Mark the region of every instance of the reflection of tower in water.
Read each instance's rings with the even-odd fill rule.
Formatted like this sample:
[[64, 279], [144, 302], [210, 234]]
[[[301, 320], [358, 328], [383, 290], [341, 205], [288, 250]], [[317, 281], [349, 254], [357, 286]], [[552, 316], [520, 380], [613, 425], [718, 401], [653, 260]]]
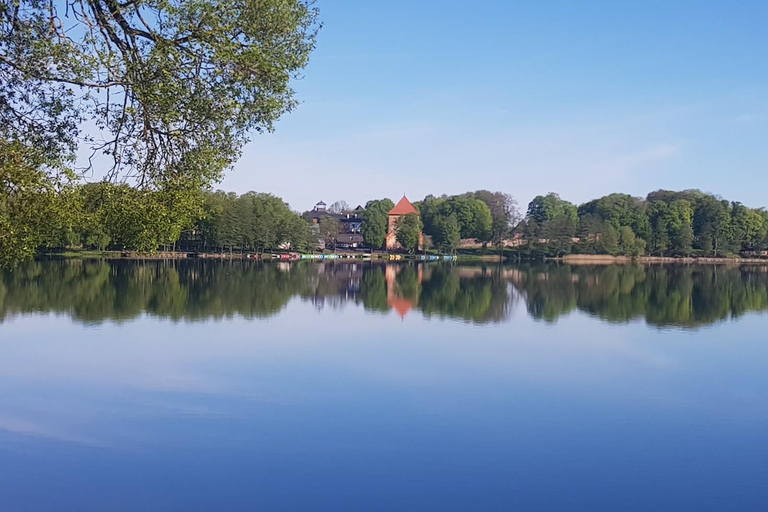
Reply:
[[[418, 291], [421, 286], [423, 278], [423, 265], [417, 265], [416, 267], [405, 265], [387, 264], [385, 270], [385, 278], [387, 289], [387, 302], [389, 306], [393, 308], [402, 319], [407, 315], [409, 311], [418, 305]], [[403, 272], [407, 272], [411, 270], [415, 270], [415, 283], [409, 283], [415, 285], [412, 290], [408, 290], [407, 287], [401, 285], [398, 278], [404, 278]]]

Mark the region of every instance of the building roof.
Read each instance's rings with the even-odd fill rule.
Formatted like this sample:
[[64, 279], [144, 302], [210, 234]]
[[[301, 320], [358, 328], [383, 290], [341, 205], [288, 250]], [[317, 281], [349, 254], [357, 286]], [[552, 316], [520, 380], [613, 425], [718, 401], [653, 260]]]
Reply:
[[338, 214], [332, 214], [325, 210], [319, 210], [315, 209], [307, 212], [302, 213], [302, 217], [306, 220], [317, 219], [319, 222], [319, 219], [328, 217], [337, 220], [341, 222], [343, 217], [342, 215]]
[[389, 213], [389, 215], [397, 215], [399, 216], [411, 214], [420, 214], [409, 200], [404, 196], [397, 204]]
[[321, 200], [315, 205], [318, 206], [327, 206], [326, 203], [325, 203]]
[[336, 236], [336, 241], [339, 243], [363, 243], [364, 239], [361, 234], [351, 233], [341, 233]]

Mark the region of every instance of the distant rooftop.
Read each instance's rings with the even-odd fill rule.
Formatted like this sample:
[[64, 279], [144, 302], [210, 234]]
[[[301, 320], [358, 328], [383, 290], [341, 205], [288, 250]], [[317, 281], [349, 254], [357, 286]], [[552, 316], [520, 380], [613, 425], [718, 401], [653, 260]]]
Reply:
[[399, 215], [420, 214], [413, 205], [407, 198], [408, 197], [404, 196], [397, 204], [389, 213], [389, 215]]

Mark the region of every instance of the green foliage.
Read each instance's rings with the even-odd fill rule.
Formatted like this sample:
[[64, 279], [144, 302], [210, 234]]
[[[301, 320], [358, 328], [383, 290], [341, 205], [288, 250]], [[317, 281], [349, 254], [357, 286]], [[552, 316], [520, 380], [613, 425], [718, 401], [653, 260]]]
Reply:
[[140, 190], [126, 185], [116, 186], [106, 185], [100, 209], [97, 213], [101, 218], [114, 248], [151, 252], [162, 246], [172, 245], [180, 237], [183, 228], [192, 224], [199, 215], [202, 198], [197, 191], [170, 188], [156, 191]]
[[[247, 318], [269, 317], [282, 310], [293, 296], [319, 305], [327, 301], [337, 304], [352, 299], [367, 310], [385, 313], [390, 310], [389, 296], [405, 299], [427, 316], [454, 318], [480, 323], [501, 321], [509, 318], [510, 286], [515, 288], [533, 318], [552, 323], [576, 309], [611, 322], [628, 322], [643, 318], [650, 325], [695, 328], [754, 312], [768, 312], [768, 275], [761, 268], [745, 266], [584, 266], [552, 265], [522, 266], [504, 271], [487, 267], [431, 265], [424, 266], [347, 263], [309, 264], [298, 263], [287, 269], [281, 266], [248, 262], [186, 261], [140, 263], [128, 261], [68, 260], [43, 262], [27, 261], [12, 271], [0, 272], [0, 322], [22, 313], [54, 313], [68, 315], [82, 323], [131, 320], [143, 314], [176, 320], [199, 321], [238, 315]], [[385, 269], [397, 274], [390, 288], [385, 275]], [[351, 282], [361, 282], [359, 292], [351, 292]]]
[[460, 272], [448, 267], [434, 267], [425, 273], [418, 305], [427, 317], [435, 316], [462, 319], [478, 323], [494, 322], [506, 318], [509, 312], [507, 284], [501, 277], [499, 272], [492, 272], [481, 269], [469, 277], [461, 277]]
[[[135, 1], [41, 2], [34, 0], [0, 0], [0, 157], [4, 175], [4, 210], [0, 215], [0, 258], [6, 265], [29, 257], [40, 248], [62, 248], [71, 246], [127, 248], [145, 251], [196, 236], [189, 229], [200, 215], [200, 191], [218, 179], [237, 158], [250, 133], [271, 131], [278, 118], [298, 105], [290, 83], [306, 65], [315, 43], [318, 13], [311, 0], [263, 0]], [[73, 191], [66, 185], [74, 178], [65, 170], [78, 154], [89, 153], [112, 159], [105, 180], [117, 185], [84, 186], [82, 191]], [[248, 239], [254, 233], [268, 233], [271, 227], [249, 227], [234, 220], [232, 208], [206, 211], [232, 225], [215, 234], [212, 225], [199, 225], [207, 242], [220, 235], [228, 246], [268, 242]], [[80, 128], [87, 121], [98, 129], [98, 137], [81, 137]], [[299, 233], [298, 224], [292, 221], [290, 230]]]
[[595, 254], [601, 252], [599, 244], [605, 224], [597, 215], [590, 213], [586, 213], [579, 218], [576, 234], [578, 241], [574, 246], [575, 251], [582, 254]]
[[768, 311], [768, 276], [761, 269], [745, 267], [695, 266], [657, 266], [643, 267], [627, 265], [623, 266], [540, 266], [523, 269], [513, 285], [526, 297], [529, 313], [536, 318], [552, 322], [576, 309], [612, 322], [627, 322], [643, 317], [650, 325], [695, 328], [742, 315], [749, 311]]
[[459, 224], [454, 215], [446, 217], [440, 217], [435, 220], [435, 232], [432, 236], [434, 244], [441, 250], [453, 253], [458, 246], [461, 238], [461, 234]]
[[[434, 266], [422, 267], [403, 265], [328, 263], [295, 264], [286, 269], [282, 266], [246, 261], [183, 260], [168, 262], [143, 262], [110, 260], [58, 260], [42, 262], [27, 261], [11, 272], [0, 272], [0, 323], [18, 313], [33, 312], [52, 312], [71, 316], [76, 321], [91, 324], [107, 321], [123, 321], [136, 318], [143, 314], [180, 321], [202, 321], [229, 317], [258, 318], [270, 317], [282, 310], [293, 296], [320, 306], [327, 302], [335, 304], [350, 300], [360, 303], [366, 310], [384, 313], [391, 311], [390, 296], [405, 299], [426, 315], [455, 318], [481, 323], [498, 322], [507, 318], [509, 300], [508, 285], [498, 272], [488, 272], [470, 268], [471, 278], [453, 266]], [[390, 289], [384, 269], [394, 270], [397, 275]], [[352, 292], [351, 280], [360, 281], [360, 292]]]
[[619, 235], [614, 227], [610, 224], [606, 224], [603, 229], [600, 237], [600, 241], [599, 245], [601, 254], [615, 255], [619, 253], [620, 245]]
[[383, 247], [385, 243], [388, 230], [388, 214], [395, 206], [393, 202], [389, 199], [376, 200], [368, 201], [362, 214], [363, 222], [361, 230], [365, 243], [372, 248], [379, 249]]
[[73, 157], [79, 146], [78, 127], [88, 119], [101, 131], [104, 142], [92, 142], [89, 149], [113, 158], [112, 179], [132, 177], [142, 189], [163, 188], [172, 183], [198, 188], [220, 178], [223, 172], [237, 157], [250, 132], [271, 130], [277, 118], [297, 105], [289, 82], [305, 67], [315, 44], [317, 12], [310, 0], [259, 0], [135, 1], [95, 0], [60, 3], [31, 0], [0, 0], [0, 136], [39, 148], [51, 159]]
[[373, 267], [364, 272], [361, 281], [361, 299], [365, 309], [382, 313], [386, 313], [390, 307], [387, 301], [387, 286], [383, 267]]
[[405, 249], [410, 252], [414, 252], [419, 249], [422, 229], [422, 224], [418, 215], [414, 214], [408, 214], [399, 219], [396, 226], [396, 238], [399, 244]]
[[[172, 247], [192, 251], [261, 251], [278, 249], [313, 250], [321, 237], [333, 249], [341, 225], [330, 217], [315, 225], [309, 225], [278, 197], [264, 193], [249, 192], [240, 196], [233, 193], [203, 191], [179, 181], [149, 190], [104, 182], [74, 185], [71, 173], [52, 174], [43, 152], [32, 150], [18, 142], [4, 142], [0, 148], [0, 198], [3, 208], [0, 212], [0, 258], [6, 265], [31, 256], [37, 251], [65, 250], [76, 247], [99, 250], [110, 249], [148, 252]], [[454, 251], [463, 237], [504, 246], [506, 236], [517, 237], [513, 245], [517, 256], [529, 258], [558, 257], [573, 252], [587, 254], [681, 256], [763, 256], [768, 247], [768, 212], [695, 191], [655, 191], [645, 201], [618, 193], [586, 203], [577, 208], [553, 194], [536, 197], [528, 207], [528, 216], [511, 233], [509, 221], [517, 216], [512, 198], [499, 192], [479, 191], [458, 196], [436, 198], [430, 195], [416, 205], [421, 213], [405, 219], [396, 227], [396, 236], [410, 252], [419, 248], [418, 231], [420, 226], [441, 251]], [[380, 248], [385, 244], [392, 201], [385, 199], [369, 201], [361, 216], [363, 238], [371, 248]]]
[[552, 220], [546, 221], [542, 224], [542, 229], [543, 235], [546, 241], [547, 252], [551, 255], [557, 257], [570, 253], [573, 245], [573, 240], [576, 230], [576, 221], [569, 216], [558, 216]]
[[486, 242], [491, 241], [493, 234], [493, 221], [491, 211], [488, 205], [484, 201], [468, 195], [437, 198], [429, 196], [415, 206], [419, 208], [424, 227], [424, 232], [434, 237], [440, 230], [439, 221], [450, 217], [454, 217], [458, 225], [460, 233], [460, 238], [471, 238]]
[[64, 228], [70, 229], [73, 216], [73, 195], [69, 185], [70, 177], [65, 174], [54, 175], [44, 170], [45, 157], [40, 151], [29, 148], [18, 142], [9, 142], [0, 140], [0, 266], [9, 266], [32, 256], [39, 247], [46, 242], [51, 243]]
[[517, 203], [511, 195], [500, 192], [492, 192], [485, 190], [480, 190], [470, 194], [474, 198], [484, 202], [488, 207], [491, 215], [490, 242], [500, 247], [506, 237], [508, 237], [512, 229], [520, 220], [520, 214], [517, 208]]
[[320, 233], [324, 240], [327, 248], [335, 248], [336, 243], [336, 239], [340, 231], [340, 224], [336, 219], [329, 217], [323, 217], [318, 222]]
[[632, 229], [628, 226], [623, 226], [619, 229], [618, 236], [618, 249], [621, 254], [632, 256], [635, 250], [637, 238]]
[[562, 200], [557, 193], [550, 193], [545, 196], [537, 196], [529, 203], [527, 217], [534, 220], [540, 224], [560, 218], [564, 217], [575, 223], [578, 221], [578, 210], [572, 203]]
[[611, 194], [581, 205], [578, 209], [579, 216], [592, 215], [612, 225], [617, 231], [626, 226], [630, 227], [635, 235], [645, 239], [650, 235], [650, 224], [645, 209], [645, 202], [640, 198], [636, 198], [626, 194]]
[[197, 221], [195, 229], [198, 235], [198, 249], [206, 250], [253, 251], [259, 252], [283, 248], [295, 250], [305, 250], [311, 247], [312, 243], [308, 225], [299, 215], [292, 211], [283, 200], [271, 194], [251, 192], [238, 196], [236, 194], [218, 191], [203, 193], [202, 217]]

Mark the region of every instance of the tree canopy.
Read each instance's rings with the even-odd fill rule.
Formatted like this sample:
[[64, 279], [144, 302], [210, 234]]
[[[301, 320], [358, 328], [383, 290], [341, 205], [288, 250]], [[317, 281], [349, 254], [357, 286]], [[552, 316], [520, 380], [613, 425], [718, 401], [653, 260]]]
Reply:
[[[272, 129], [277, 118], [297, 105], [290, 82], [306, 64], [315, 44], [318, 14], [311, 0], [261, 0], [252, 3], [235, 0], [128, 0], [70, 0], [43, 2], [32, 0], [0, 0], [0, 138], [37, 148], [52, 160], [73, 159], [77, 149], [87, 149], [111, 158], [110, 177], [150, 188], [181, 182], [202, 186], [220, 178], [224, 170], [237, 158], [250, 133]], [[93, 122], [99, 133], [84, 138], [80, 132], [83, 121]]]
[[484, 241], [491, 241], [493, 223], [491, 211], [487, 204], [483, 201], [468, 194], [461, 196], [449, 196], [438, 198], [429, 195], [422, 201], [414, 205], [419, 209], [424, 227], [424, 232], [429, 235], [439, 235], [448, 218], [453, 218], [457, 224], [460, 234], [460, 238], [472, 238]]
[[403, 248], [411, 252], [417, 251], [420, 245], [422, 229], [422, 224], [418, 215], [412, 213], [402, 217], [397, 221], [396, 230], [396, 236], [397, 240]]
[[365, 242], [370, 248], [379, 249], [383, 247], [385, 243], [388, 229], [388, 214], [395, 206], [393, 202], [389, 199], [383, 199], [379, 200], [371, 200], [366, 203], [365, 209], [362, 213], [363, 223], [361, 230]]
[[[578, 206], [575, 237], [570, 249], [577, 252], [635, 256], [646, 254], [658, 256], [701, 256], [716, 257], [728, 255], [759, 253], [768, 249], [768, 212], [761, 208], [749, 208], [737, 202], [731, 202], [697, 190], [673, 191], [659, 190], [648, 194], [647, 198], [637, 198], [624, 194], [612, 194]], [[553, 194], [536, 197], [529, 205], [527, 223], [537, 226], [536, 231], [525, 234], [528, 249], [539, 243], [535, 251], [552, 255], [563, 252], [562, 242], [571, 228], [567, 223], [557, 222], [556, 218], [572, 218], [572, 208]]]

